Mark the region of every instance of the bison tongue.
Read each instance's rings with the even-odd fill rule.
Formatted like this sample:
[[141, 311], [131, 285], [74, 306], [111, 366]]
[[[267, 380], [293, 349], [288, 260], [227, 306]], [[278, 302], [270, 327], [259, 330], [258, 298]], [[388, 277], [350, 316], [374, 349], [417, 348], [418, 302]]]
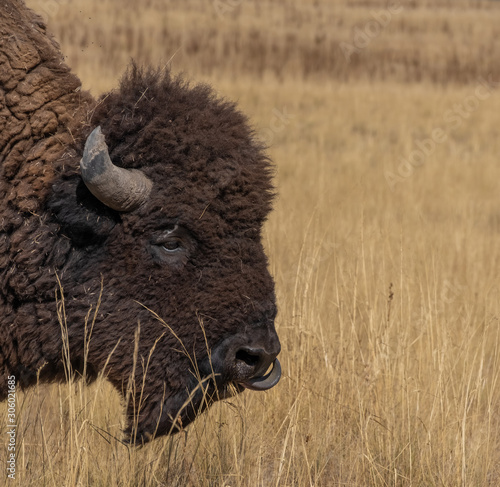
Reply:
[[281, 375], [281, 369], [280, 362], [276, 359], [275, 359], [272, 370], [267, 374], [263, 376], [250, 379], [244, 382], [239, 383], [244, 387], [253, 390], [260, 391], [267, 390], [275, 386], [279, 382]]

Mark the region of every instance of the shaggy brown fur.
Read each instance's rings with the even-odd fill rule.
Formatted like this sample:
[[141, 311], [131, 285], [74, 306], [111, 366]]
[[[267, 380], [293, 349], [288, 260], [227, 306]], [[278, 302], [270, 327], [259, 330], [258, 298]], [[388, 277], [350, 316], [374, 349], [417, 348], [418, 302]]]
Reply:
[[[270, 209], [272, 194], [270, 164], [248, 126], [247, 121], [231, 103], [216, 98], [208, 86], [191, 86], [165, 72], [130, 67], [119, 88], [95, 102], [65, 64], [57, 44], [46, 34], [44, 24], [18, 0], [1, 0], [0, 28], [0, 396], [7, 394], [7, 376], [13, 374], [22, 388], [40, 381], [64, 380], [66, 373], [63, 360], [58, 277], [64, 292], [64, 313], [73, 370], [92, 379], [102, 370], [124, 396], [133, 369], [136, 335], [139, 341], [133, 398], [128, 409], [129, 419], [138, 418], [137, 435], [144, 440], [187, 424], [210, 403], [198, 390], [191, 405], [183, 409], [178, 425], [172, 419], [201, 379], [212, 373], [208, 352], [238, 333], [249, 337], [250, 342], [279, 348], [273, 325], [276, 312], [273, 284], [261, 242], [261, 227]], [[100, 124], [115, 165], [140, 169], [154, 184], [147, 203], [131, 213], [119, 213], [105, 206], [88, 191], [80, 176], [79, 163], [87, 135]], [[221, 397], [228, 393], [234, 373], [221, 367], [206, 393], [213, 396], [216, 386]], [[163, 247], [167, 233], [173, 229], [180, 247], [171, 251]], [[84, 324], [90, 328], [102, 286], [102, 298], [90, 336]]]

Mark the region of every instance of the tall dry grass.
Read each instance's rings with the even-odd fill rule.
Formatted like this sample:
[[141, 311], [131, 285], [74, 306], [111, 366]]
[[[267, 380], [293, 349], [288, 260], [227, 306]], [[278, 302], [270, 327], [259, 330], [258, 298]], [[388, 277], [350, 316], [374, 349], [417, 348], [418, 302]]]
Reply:
[[[131, 55], [145, 62], [167, 61], [175, 54], [173, 65], [214, 83], [221, 94], [237, 99], [271, 147], [270, 152], [276, 162], [279, 198], [264, 235], [276, 281], [280, 312], [276, 323], [282, 342], [283, 379], [277, 387], [265, 393], [247, 392], [213, 407], [179, 436], [160, 439], [141, 449], [128, 448], [119, 441], [124, 419], [119, 397], [102, 378], [89, 387], [79, 381], [69, 384], [37, 387], [19, 396], [18, 477], [8, 485], [87, 486], [307, 486], [495, 486], [500, 484], [499, 291], [500, 245], [500, 205], [498, 193], [500, 98], [495, 86], [480, 91], [477, 76], [496, 73], [498, 3], [415, 2], [360, 54], [364, 61], [355, 70], [341, 58], [329, 57], [314, 42], [320, 20], [337, 26], [326, 34], [331, 46], [385, 4], [374, 2], [242, 2], [227, 19], [220, 19], [210, 2], [117, 2], [109, 1], [63, 4], [50, 20], [72, 65], [93, 92], [111, 88]], [[401, 166], [439, 128], [443, 135], [414, 166]], [[328, 60], [317, 77], [307, 71], [306, 53]], [[454, 55], [468, 69], [445, 69]], [[0, 428], [7, 424], [5, 404], [0, 407]], [[250, 42], [251, 28], [259, 30], [260, 41]], [[288, 49], [293, 62], [284, 63], [281, 49]], [[395, 62], [390, 49], [398, 49], [403, 63]], [[186, 48], [199, 41], [199, 52]], [[0, 449], [0, 464], [6, 452]]]

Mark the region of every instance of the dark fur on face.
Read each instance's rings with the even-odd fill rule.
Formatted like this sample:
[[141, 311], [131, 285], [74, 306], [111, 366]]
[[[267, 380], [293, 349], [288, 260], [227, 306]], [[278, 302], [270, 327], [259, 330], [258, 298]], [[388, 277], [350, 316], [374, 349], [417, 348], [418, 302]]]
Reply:
[[[238, 333], [265, 341], [273, 336], [276, 311], [274, 288], [261, 242], [261, 228], [270, 210], [273, 194], [271, 165], [246, 120], [233, 103], [219, 99], [208, 85], [192, 86], [165, 70], [142, 70], [132, 65], [118, 88], [96, 102], [87, 94], [68, 90], [68, 100], [55, 109], [54, 148], [43, 147], [39, 139], [32, 140], [29, 156], [20, 149], [12, 163], [4, 154], [0, 185], [3, 190], [0, 235], [0, 304], [0, 374], [2, 379], [13, 373], [23, 388], [40, 381], [64, 380], [60, 321], [63, 299], [71, 363], [75, 371], [93, 380], [101, 370], [125, 397], [130, 392], [128, 433], [143, 441], [184, 427], [214, 400], [242, 390], [235, 382], [237, 372], [210, 361], [211, 351]], [[79, 163], [89, 131], [100, 125], [114, 165], [141, 170], [154, 184], [148, 201], [134, 212], [121, 213], [108, 208], [91, 194], [80, 177]], [[64, 118], [57, 112], [72, 106], [72, 117]], [[36, 115], [27, 113], [28, 122]], [[13, 112], [7, 101], [4, 108]]]
[[[147, 410], [150, 404], [157, 409], [160, 396], [173, 397], [180, 407], [197, 382], [194, 363], [206, 361], [208, 351], [232, 334], [250, 327], [272, 326], [275, 314], [274, 291], [261, 241], [261, 228], [271, 205], [270, 164], [259, 145], [254, 142], [246, 120], [231, 103], [217, 99], [208, 86], [188, 87], [181, 78], [173, 79], [168, 72], [141, 71], [133, 66], [121, 83], [120, 90], [103, 97], [95, 110], [91, 124], [101, 126], [109, 147], [110, 156], [117, 166], [139, 169], [155, 183], [147, 204], [131, 214], [114, 215], [82, 188], [78, 175], [56, 182], [49, 206], [62, 226], [62, 232], [78, 241], [79, 248], [71, 251], [87, 255], [68, 268], [63, 283], [65, 290], [72, 291], [64, 282], [80, 284], [68, 299], [67, 312], [72, 313], [72, 302], [87, 304], [78, 310], [81, 321], [90, 304], [88, 295], [98, 296], [101, 277], [105, 275], [103, 297], [93, 337], [99, 344], [99, 350], [89, 352], [89, 362], [100, 371], [120, 338], [121, 342], [108, 363], [108, 377], [121, 390], [132, 368], [134, 333], [140, 320], [140, 357], [146, 358], [158, 338], [148, 371], [146, 398], [143, 415], [153, 422], [146, 430], [152, 430], [159, 413]], [[168, 252], [161, 247], [171, 234], [183, 248]], [[161, 433], [172, 425], [166, 420], [159, 427]], [[183, 417], [183, 425], [193, 418]]]

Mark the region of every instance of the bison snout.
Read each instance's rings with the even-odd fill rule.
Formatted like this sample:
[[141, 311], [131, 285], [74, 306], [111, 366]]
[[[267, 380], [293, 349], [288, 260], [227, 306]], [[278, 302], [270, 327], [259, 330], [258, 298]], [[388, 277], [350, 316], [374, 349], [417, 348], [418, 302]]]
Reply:
[[247, 347], [242, 347], [236, 351], [234, 361], [235, 359], [235, 366], [239, 373], [242, 377], [251, 378], [263, 376], [269, 368], [274, 362], [278, 354], [279, 350], [276, 352], [269, 352], [261, 348]]
[[212, 352], [212, 363], [216, 371], [227, 381], [236, 383], [246, 388], [257, 390], [267, 390], [277, 384], [281, 375], [281, 368], [277, 357], [281, 348], [277, 334], [273, 331], [262, 335], [259, 339], [255, 336], [249, 336], [245, 334], [239, 334], [222, 341]]

